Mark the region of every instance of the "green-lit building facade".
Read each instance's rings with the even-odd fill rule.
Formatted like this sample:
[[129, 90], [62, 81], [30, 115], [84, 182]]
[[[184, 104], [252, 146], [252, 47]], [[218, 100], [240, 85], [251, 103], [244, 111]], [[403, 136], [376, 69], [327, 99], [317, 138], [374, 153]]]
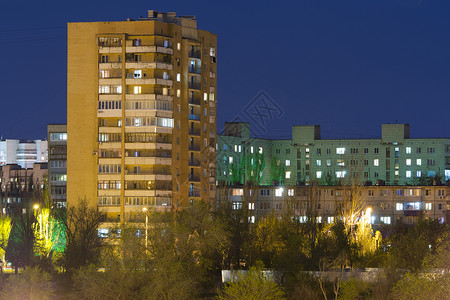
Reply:
[[344, 178], [357, 177], [368, 185], [436, 185], [443, 184], [450, 179], [450, 139], [440, 138], [428, 138], [424, 139], [410, 138], [410, 131], [409, 124], [382, 124], [381, 138], [375, 139], [321, 139], [320, 126], [292, 126], [292, 139], [286, 140], [273, 140], [254, 138], [250, 136], [250, 123], [226, 122], [223, 134], [217, 137], [217, 184], [235, 184], [253, 182], [258, 185], [284, 184], [289, 185], [298, 185], [307, 184], [314, 180], [323, 185], [334, 185]]

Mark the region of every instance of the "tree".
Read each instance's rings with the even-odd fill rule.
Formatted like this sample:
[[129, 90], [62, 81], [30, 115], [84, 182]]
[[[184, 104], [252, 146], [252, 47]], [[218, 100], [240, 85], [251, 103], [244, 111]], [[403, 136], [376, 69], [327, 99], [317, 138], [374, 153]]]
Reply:
[[102, 247], [101, 256], [99, 265], [103, 267], [104, 272], [98, 272], [97, 266], [92, 265], [75, 270], [73, 275], [74, 287], [74, 293], [77, 299], [144, 299], [143, 292], [143, 288], [147, 284], [148, 272], [145, 267], [146, 255], [143, 239], [136, 236], [138, 227], [132, 226], [122, 226], [120, 232], [120, 236], [111, 237], [111, 242]]
[[11, 229], [11, 220], [12, 219], [7, 216], [3, 217], [0, 217], [0, 258], [4, 264], [6, 262], [5, 255], [7, 247]]
[[182, 299], [191, 298], [214, 284], [216, 279], [220, 274], [222, 257], [224, 252], [228, 247], [228, 234], [220, 220], [213, 215], [209, 206], [203, 203], [197, 203], [181, 210], [177, 210], [167, 213], [152, 212], [148, 216], [148, 222], [151, 229], [148, 233], [148, 246], [147, 250], [148, 256], [147, 267], [148, 271], [147, 275], [149, 280], [144, 290], [145, 295], [150, 299]]
[[[87, 202], [85, 199], [79, 201], [77, 206], [72, 206], [68, 208], [66, 214], [64, 210], [62, 210], [58, 213], [64, 214], [58, 218], [61, 220], [65, 220], [64, 225], [66, 232], [66, 236], [67, 242], [63, 260], [66, 270], [70, 271], [89, 264], [98, 262], [101, 246], [103, 245], [102, 241], [98, 236], [98, 228], [103, 219], [103, 215], [97, 208], [89, 207]], [[67, 217], [63, 217], [65, 213]]]
[[217, 298], [221, 300], [236, 300], [240, 299], [257, 300], [273, 300], [286, 299], [284, 290], [271, 278], [264, 274], [261, 267], [253, 267], [248, 270], [247, 274], [239, 273], [235, 281], [225, 286], [220, 292]]
[[34, 213], [29, 209], [20, 207], [16, 207], [12, 216], [12, 226], [6, 250], [6, 260], [11, 262], [15, 269], [15, 273], [17, 274], [18, 268], [32, 265], [34, 256], [36, 225], [37, 227], [36, 220]]
[[282, 162], [276, 157], [272, 157], [271, 161], [270, 162], [270, 178], [271, 182], [269, 183], [276, 185], [283, 185], [285, 182], [285, 164]]
[[34, 300], [44, 300], [51, 299], [54, 295], [54, 289], [52, 285], [50, 274], [35, 267], [36, 268], [25, 268], [18, 276], [9, 276], [5, 284], [1, 293], [1, 299], [21, 300], [25, 299]]

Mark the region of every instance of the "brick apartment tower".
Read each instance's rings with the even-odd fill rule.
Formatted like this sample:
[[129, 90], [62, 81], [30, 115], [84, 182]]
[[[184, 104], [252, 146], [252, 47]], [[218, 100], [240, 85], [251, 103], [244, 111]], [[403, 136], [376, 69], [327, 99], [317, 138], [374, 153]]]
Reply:
[[165, 209], [184, 206], [195, 201], [215, 201], [215, 170], [217, 66], [216, 61], [217, 38], [215, 34], [198, 29], [195, 16], [178, 16], [174, 13], [162, 13], [149, 10], [147, 18], [117, 22], [68, 23], [68, 79], [67, 96], [68, 100], [67, 153], [67, 198], [68, 206], [76, 204], [80, 199], [86, 199], [91, 205], [97, 205], [106, 211], [109, 221], [127, 221], [147, 207], [151, 209]]

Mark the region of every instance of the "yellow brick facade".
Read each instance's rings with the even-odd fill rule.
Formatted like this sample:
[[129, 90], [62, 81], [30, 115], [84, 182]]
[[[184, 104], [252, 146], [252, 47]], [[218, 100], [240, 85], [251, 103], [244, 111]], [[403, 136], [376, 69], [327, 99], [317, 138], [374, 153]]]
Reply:
[[92, 206], [98, 205], [108, 213], [109, 220], [130, 220], [145, 207], [160, 209], [182, 206], [194, 201], [210, 201], [215, 199], [215, 168], [217, 71], [216, 58], [217, 40], [215, 34], [196, 29], [196, 20], [192, 17], [177, 17], [172, 13], [165, 14], [149, 11], [149, 17], [135, 21], [113, 22], [74, 23], [68, 24], [68, 137], [68, 168], [67, 199], [69, 207], [85, 197]]

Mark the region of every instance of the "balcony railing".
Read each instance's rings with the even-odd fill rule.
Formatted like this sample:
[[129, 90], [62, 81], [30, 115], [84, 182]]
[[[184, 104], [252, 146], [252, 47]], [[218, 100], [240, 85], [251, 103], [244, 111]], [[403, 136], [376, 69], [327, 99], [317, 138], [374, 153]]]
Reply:
[[189, 67], [189, 73], [197, 74], [201, 74], [201, 68], [191, 67]]
[[192, 129], [189, 130], [189, 135], [201, 136], [200, 135], [200, 130]]
[[189, 85], [189, 89], [194, 89], [199, 90], [201, 89], [201, 85], [200, 83], [196, 83], [190, 82]]
[[189, 197], [200, 197], [200, 191], [189, 191]]
[[128, 175], [171, 175], [171, 171], [169, 170], [126, 170], [125, 174]]
[[201, 52], [202, 51], [198, 50], [191, 51], [193, 50], [189, 51], [188, 55], [190, 56], [188, 57], [195, 58], [201, 58]]
[[189, 148], [190, 151], [200, 151], [200, 146], [198, 145], [190, 145]]
[[189, 120], [196, 120], [200, 121], [201, 118], [200, 115], [196, 114], [189, 114]]
[[200, 177], [198, 176], [190, 175], [189, 177], [189, 181], [194, 182], [200, 182]]
[[199, 98], [195, 98], [196, 97], [192, 98], [189, 98], [189, 104], [200, 105], [201, 105], [201, 100]]
[[195, 159], [190, 159], [189, 162], [189, 166], [200, 166], [200, 164], [201, 164], [199, 160]]

